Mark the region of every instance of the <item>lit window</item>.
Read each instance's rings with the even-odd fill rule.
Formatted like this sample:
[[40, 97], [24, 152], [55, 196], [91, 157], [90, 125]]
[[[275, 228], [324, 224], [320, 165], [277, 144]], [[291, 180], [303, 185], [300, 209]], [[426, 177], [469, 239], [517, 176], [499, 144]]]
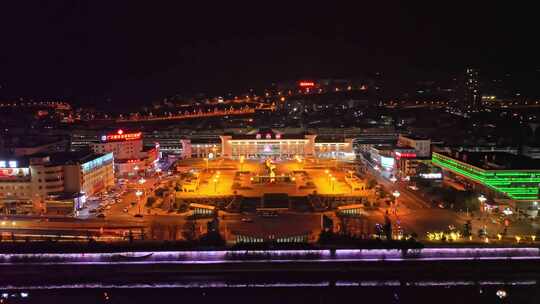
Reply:
[[0, 161], [0, 167], [1, 167], [5, 168], [6, 166], [6, 161]]
[[17, 166], [17, 162], [15, 161], [9, 161], [9, 167], [12, 168], [16, 168]]

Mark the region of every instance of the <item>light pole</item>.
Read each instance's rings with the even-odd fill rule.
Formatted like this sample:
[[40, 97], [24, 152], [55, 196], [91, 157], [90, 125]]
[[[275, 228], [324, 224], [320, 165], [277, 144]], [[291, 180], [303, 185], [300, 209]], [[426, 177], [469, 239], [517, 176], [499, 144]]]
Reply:
[[139, 190], [138, 189], [135, 193], [136, 197], [137, 195], [138, 201], [138, 213], [140, 216], [141, 212], [141, 198], [139, 198], [143, 195], [143, 191]]
[[240, 164], [240, 171], [243, 172], [243, 166], [245, 158], [243, 155], [239, 157], [241, 158], [239, 160]]
[[392, 195], [396, 198], [394, 202], [394, 212], [397, 213], [397, 207], [398, 203], [397, 198], [398, 200], [398, 197], [402, 194], [398, 192], [400, 191], [394, 190], [396, 191], [392, 192]]
[[214, 192], [217, 192], [217, 186], [218, 178], [217, 177], [213, 179], [214, 185]]
[[481, 205], [481, 211], [486, 211], [484, 210], [485, 206], [484, 208], [484, 204], [487, 200], [487, 199], [482, 193], [478, 198], [479, 201]]
[[207, 157], [205, 158], [204, 159], [206, 163], [206, 170], [204, 171], [208, 171], [209, 161], [209, 160]]
[[331, 182], [332, 186], [332, 192], [334, 192], [335, 185], [335, 181], [336, 179], [337, 178], [333, 177], [331, 179], [332, 184]]

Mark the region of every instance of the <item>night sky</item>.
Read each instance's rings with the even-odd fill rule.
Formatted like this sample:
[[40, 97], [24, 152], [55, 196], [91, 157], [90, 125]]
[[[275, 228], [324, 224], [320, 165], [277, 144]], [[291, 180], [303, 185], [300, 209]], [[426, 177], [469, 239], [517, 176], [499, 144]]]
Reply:
[[[535, 71], [540, 68], [538, 35], [540, 27], [535, 9], [506, 1], [506, 6], [496, 4], [492, 1], [423, 1], [419, 4], [407, 4], [414, 1], [373, 1], [381, 4], [369, 4], [365, 1], [316, 2], [244, 1], [233, 4], [229, 1], [198, 1], [198, 5], [179, 1], [4, 1], [0, 5], [0, 98], [7, 99], [15, 96], [52, 98], [59, 97], [87, 104], [103, 104], [108, 98], [110, 104], [119, 106], [152, 101], [157, 98], [177, 94], [186, 95], [201, 92], [216, 94], [262, 86], [277, 81], [315, 77], [362, 77], [378, 70], [394, 78], [418, 78], [457, 73], [469, 64], [489, 72], [520, 71]], [[467, 2], [483, 2], [472, 8]]]

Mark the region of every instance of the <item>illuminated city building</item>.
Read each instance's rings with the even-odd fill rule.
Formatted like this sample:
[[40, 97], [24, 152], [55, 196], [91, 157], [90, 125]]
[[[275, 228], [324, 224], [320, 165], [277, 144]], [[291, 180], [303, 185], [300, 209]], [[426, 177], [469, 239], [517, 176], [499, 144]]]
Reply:
[[481, 186], [494, 197], [507, 198], [519, 202], [530, 202], [538, 200], [539, 196], [540, 172], [540, 161], [523, 156], [506, 153], [495, 153], [461, 152], [447, 153], [433, 152], [432, 157], [432, 163], [446, 170], [465, 179], [475, 186]]
[[101, 135], [99, 143], [90, 143], [90, 149], [96, 153], [107, 153], [112, 152], [116, 160], [137, 159], [143, 146], [142, 139], [142, 132], [129, 133], [125, 132], [120, 128], [116, 133], [111, 134]]
[[399, 177], [404, 178], [418, 175], [418, 168], [421, 163], [429, 163], [431, 152], [431, 140], [426, 138], [419, 137], [408, 135], [399, 135], [396, 144], [372, 146], [369, 152], [369, 160], [367, 160], [372, 166], [376, 166], [380, 169], [383, 176], [392, 177]]
[[100, 142], [90, 144], [90, 148], [93, 152], [98, 154], [109, 153], [113, 153], [115, 161], [115, 173], [119, 176], [124, 176], [135, 175], [150, 169], [154, 169], [155, 162], [160, 158], [159, 151], [159, 143], [153, 147], [144, 149], [143, 145], [142, 132], [124, 132], [121, 128], [115, 133], [105, 134], [100, 136]]
[[90, 153], [64, 152], [65, 153], [38, 154], [27, 157], [0, 157], [0, 207], [7, 213], [17, 213], [26, 211], [47, 212], [47, 206], [46, 201], [50, 201], [59, 196], [68, 196], [72, 198], [67, 214], [83, 208], [86, 196], [92, 196], [113, 186], [114, 182], [113, 159], [112, 153], [97, 155]]
[[398, 138], [397, 147], [409, 147], [414, 150], [415, 158], [421, 158], [430, 157], [431, 153], [431, 140], [427, 138], [400, 134]]
[[396, 145], [399, 134], [392, 128], [369, 128], [362, 131], [363, 132], [355, 136], [354, 135], [353, 144], [357, 153], [369, 153], [372, 147], [376, 146], [385, 145]]
[[222, 148], [220, 139], [217, 137], [212, 137], [208, 138], [198, 138], [184, 139], [180, 140], [182, 147], [182, 152], [181, 154], [183, 158], [207, 158], [212, 159], [221, 156]]
[[314, 149], [315, 147], [315, 156], [319, 158], [332, 158], [341, 159], [356, 160], [356, 155], [353, 149], [353, 140], [352, 138], [320, 136], [317, 136], [315, 139]]
[[297, 156], [304, 157], [313, 157], [315, 154], [315, 141], [316, 135], [298, 134], [284, 134], [276, 132], [272, 130], [263, 130], [247, 134], [242, 134], [226, 135], [220, 136], [222, 143], [222, 150], [221, 155], [226, 158], [238, 159], [241, 156], [254, 159], [267, 158], [280, 159], [278, 158], [292, 159]]

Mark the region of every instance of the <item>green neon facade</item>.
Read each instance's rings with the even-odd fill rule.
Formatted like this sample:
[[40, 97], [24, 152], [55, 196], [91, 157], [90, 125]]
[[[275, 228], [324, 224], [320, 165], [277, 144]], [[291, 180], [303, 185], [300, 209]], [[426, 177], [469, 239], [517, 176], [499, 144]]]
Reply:
[[516, 200], [538, 200], [538, 196], [540, 180], [540, 170], [485, 170], [457, 160], [453, 158], [434, 152], [432, 154], [432, 163], [460, 175], [464, 176], [501, 193], [505, 194], [510, 198]]

